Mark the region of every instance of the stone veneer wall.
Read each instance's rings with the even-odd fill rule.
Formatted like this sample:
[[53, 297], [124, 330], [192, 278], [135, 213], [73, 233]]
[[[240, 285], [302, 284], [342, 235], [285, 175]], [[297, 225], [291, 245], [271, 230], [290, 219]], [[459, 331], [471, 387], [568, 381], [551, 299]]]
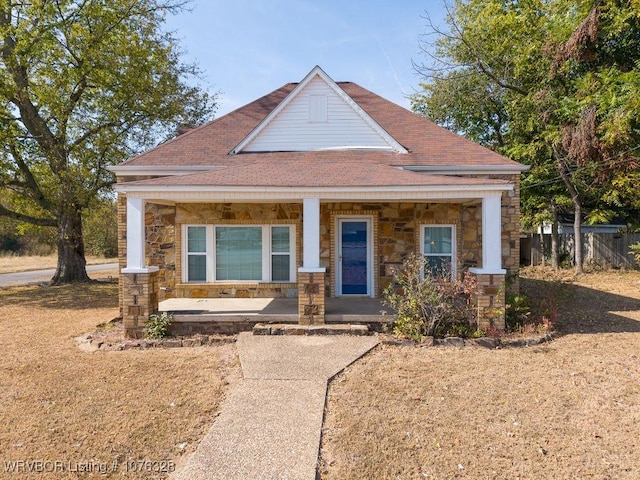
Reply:
[[502, 226], [503, 230], [503, 243], [502, 247], [503, 263], [503, 267], [507, 269], [508, 282], [507, 287], [508, 293], [517, 293], [519, 290], [519, 278], [517, 274], [520, 264], [520, 235], [521, 231], [520, 216], [520, 175], [511, 175], [506, 178], [514, 182], [514, 190], [503, 196]]
[[302, 204], [293, 203], [279, 204], [249, 203], [185, 203], [176, 205], [175, 223], [175, 277], [176, 285], [175, 296], [191, 298], [211, 298], [230, 297], [241, 298], [262, 297], [266, 298], [281, 297], [298, 297], [298, 286], [296, 282], [284, 283], [260, 283], [256, 282], [207, 284], [203, 283], [182, 283], [182, 264], [181, 260], [182, 242], [182, 224], [218, 224], [237, 225], [290, 224], [295, 225], [296, 235], [296, 269], [302, 260], [302, 229], [301, 225], [302, 213]]
[[336, 241], [335, 236], [336, 216], [360, 215], [373, 217], [374, 283], [375, 296], [380, 296], [382, 292], [391, 282], [393, 269], [399, 267], [409, 254], [420, 250], [420, 235], [419, 226], [423, 224], [456, 224], [458, 261], [461, 267], [476, 266], [481, 258], [480, 227], [481, 210], [478, 205], [465, 205], [450, 203], [414, 203], [410, 202], [368, 203], [343, 202], [337, 203], [321, 204], [321, 265], [327, 269], [326, 282], [327, 295], [335, 296], [335, 255]]
[[160, 288], [159, 295], [159, 300], [174, 297], [176, 284], [176, 259], [175, 228], [176, 206], [147, 203], [145, 209], [146, 262], [147, 266], [158, 266], [159, 270], [157, 275]]

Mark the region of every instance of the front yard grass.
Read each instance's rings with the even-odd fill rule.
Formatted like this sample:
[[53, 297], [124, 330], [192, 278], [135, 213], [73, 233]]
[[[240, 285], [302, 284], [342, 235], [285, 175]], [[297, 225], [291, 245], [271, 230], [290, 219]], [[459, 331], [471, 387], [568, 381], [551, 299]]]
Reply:
[[[556, 274], [543, 269], [526, 269], [520, 283], [535, 309], [557, 312], [560, 338], [536, 347], [490, 350], [479, 348], [381, 346], [331, 381], [321, 453], [321, 476], [326, 479], [505, 479], [609, 478], [632, 479], [640, 477], [640, 319], [640, 272], [587, 274], [576, 281], [565, 273]], [[165, 475], [152, 471], [179, 461], [195, 448], [213, 422], [229, 382], [239, 378], [239, 367], [234, 346], [141, 350], [85, 353], [75, 345], [74, 338], [117, 316], [117, 283], [93, 283], [59, 287], [19, 287], [0, 290], [0, 462], [0, 478], [161, 478]], [[89, 467], [95, 470], [85, 474], [61, 470], [13, 474], [6, 470], [11, 462], [39, 462], [59, 462], [63, 469]]]
[[640, 272], [604, 272], [585, 275], [575, 282], [565, 273], [559, 275], [543, 269], [525, 271], [520, 283], [534, 305], [557, 310], [559, 339], [536, 347], [490, 350], [477, 348], [382, 346], [338, 376], [330, 385], [323, 436], [320, 471], [323, 479], [557, 479], [561, 478], [640, 479], [640, 276]]
[[[179, 462], [182, 455], [192, 451], [214, 421], [229, 380], [238, 376], [238, 365], [234, 346], [141, 350], [85, 353], [75, 345], [74, 338], [117, 316], [117, 285], [107, 282], [58, 287], [19, 287], [0, 290], [0, 350], [2, 354], [0, 379], [0, 478], [162, 478], [158, 471], [164, 465], [169, 471], [172, 462]], [[52, 463], [44, 464], [42, 473], [8, 474], [9, 462], [61, 462], [60, 469]], [[94, 470], [87, 474], [69, 473], [69, 469], [80, 469], [86, 467]], [[98, 470], [103, 467], [107, 469], [106, 476]]]

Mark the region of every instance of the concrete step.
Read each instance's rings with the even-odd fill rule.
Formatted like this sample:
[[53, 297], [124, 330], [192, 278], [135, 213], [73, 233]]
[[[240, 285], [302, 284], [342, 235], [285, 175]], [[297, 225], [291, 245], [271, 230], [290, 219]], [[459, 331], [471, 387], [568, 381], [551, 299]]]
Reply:
[[346, 335], [370, 335], [372, 333], [367, 325], [343, 324], [319, 324], [309, 325], [274, 323], [273, 324], [263, 323], [258, 323], [253, 328], [253, 335]]

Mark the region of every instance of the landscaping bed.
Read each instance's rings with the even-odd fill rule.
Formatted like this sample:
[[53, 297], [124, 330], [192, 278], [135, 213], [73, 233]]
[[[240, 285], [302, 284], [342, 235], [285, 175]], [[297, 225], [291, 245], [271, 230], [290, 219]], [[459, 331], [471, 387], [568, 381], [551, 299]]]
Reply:
[[75, 339], [80, 349], [87, 351], [118, 351], [136, 349], [165, 348], [216, 346], [223, 344], [234, 343], [238, 335], [206, 335], [200, 334], [184, 336], [170, 336], [154, 339], [147, 338], [141, 339], [134, 339], [126, 338], [123, 323], [120, 317], [98, 325], [96, 329]]

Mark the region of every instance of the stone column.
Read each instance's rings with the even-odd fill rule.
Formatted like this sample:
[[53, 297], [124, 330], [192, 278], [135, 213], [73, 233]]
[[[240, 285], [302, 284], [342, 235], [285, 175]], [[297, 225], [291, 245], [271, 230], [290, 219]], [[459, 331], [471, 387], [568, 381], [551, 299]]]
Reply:
[[325, 275], [324, 271], [312, 272], [302, 272], [300, 268], [298, 273], [299, 319], [299, 323], [304, 325], [323, 324], [325, 317]]
[[158, 295], [159, 291], [158, 278], [159, 267], [145, 265], [145, 247], [146, 243], [145, 234], [145, 204], [144, 199], [127, 196], [126, 201], [126, 268], [121, 269], [122, 291], [122, 313], [126, 336], [137, 338], [142, 336], [142, 330], [150, 315], [158, 311]]
[[126, 336], [130, 338], [140, 338], [144, 335], [142, 331], [145, 324], [151, 314], [157, 313], [158, 309], [158, 295], [159, 291], [158, 282], [158, 267], [149, 267], [147, 273], [123, 273], [122, 277], [124, 281], [123, 288], [123, 320]]
[[502, 207], [501, 194], [483, 197], [482, 202], [482, 266], [478, 268], [471, 268], [470, 272], [476, 275], [478, 287], [476, 298], [478, 324], [479, 328], [494, 328], [502, 330], [505, 328], [505, 278], [506, 270], [502, 268]]
[[502, 330], [505, 328], [505, 274], [476, 274], [478, 289], [476, 296], [478, 327], [482, 329], [491, 328]]
[[303, 203], [303, 266], [298, 269], [298, 290], [299, 324], [305, 324], [324, 323], [325, 311], [325, 268], [320, 267], [320, 203], [318, 198], [304, 198]]

